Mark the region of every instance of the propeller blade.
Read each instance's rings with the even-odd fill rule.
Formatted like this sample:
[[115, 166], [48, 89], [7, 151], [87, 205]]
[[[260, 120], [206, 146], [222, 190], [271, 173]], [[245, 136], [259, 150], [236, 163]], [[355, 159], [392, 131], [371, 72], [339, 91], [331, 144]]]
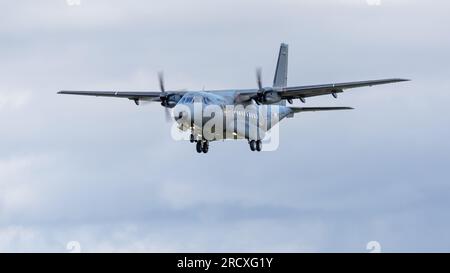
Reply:
[[258, 90], [262, 90], [263, 89], [262, 82], [262, 72], [261, 68], [257, 68], [256, 73], [258, 88]]
[[172, 121], [172, 117], [170, 111], [167, 107], [164, 108], [165, 112], [165, 118], [166, 122], [170, 122]]
[[164, 76], [163, 72], [159, 72], [158, 74], [158, 78], [161, 92], [164, 93], [165, 91], [164, 80]]

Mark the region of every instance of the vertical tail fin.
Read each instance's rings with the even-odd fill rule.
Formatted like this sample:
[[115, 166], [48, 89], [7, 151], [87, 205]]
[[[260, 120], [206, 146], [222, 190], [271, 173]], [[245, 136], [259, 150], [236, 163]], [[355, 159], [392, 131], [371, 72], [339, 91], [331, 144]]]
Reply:
[[[286, 87], [287, 85], [288, 62], [288, 53], [289, 49], [288, 45], [283, 43], [280, 47], [280, 53], [278, 53], [278, 57], [277, 66], [275, 70], [275, 76], [273, 80], [273, 87]], [[286, 105], [286, 101], [282, 99], [282, 101], [277, 104], [281, 105]]]
[[286, 87], [287, 85], [288, 62], [288, 45], [283, 43], [282, 43], [280, 47], [280, 49], [276, 68], [275, 73], [273, 84], [273, 87]]

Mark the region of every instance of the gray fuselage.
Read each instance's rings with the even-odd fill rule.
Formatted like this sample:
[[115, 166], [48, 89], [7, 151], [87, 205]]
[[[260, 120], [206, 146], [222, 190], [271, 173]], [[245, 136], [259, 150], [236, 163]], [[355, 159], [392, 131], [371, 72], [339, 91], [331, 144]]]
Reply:
[[198, 139], [204, 138], [210, 141], [229, 139], [237, 139], [260, 140], [264, 138], [267, 131], [284, 118], [290, 116], [292, 113], [291, 109], [282, 105], [259, 105], [253, 102], [242, 104], [236, 102], [236, 92], [229, 90], [224, 91], [210, 92], [187, 92], [174, 108], [174, 117], [181, 130], [191, 130]]

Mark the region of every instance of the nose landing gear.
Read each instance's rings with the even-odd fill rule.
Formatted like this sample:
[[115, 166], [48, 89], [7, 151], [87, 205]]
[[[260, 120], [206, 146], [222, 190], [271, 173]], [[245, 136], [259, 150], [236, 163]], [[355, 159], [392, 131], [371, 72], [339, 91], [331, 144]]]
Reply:
[[197, 140], [196, 145], [196, 151], [199, 153], [208, 153], [209, 149], [209, 142], [207, 140], [201, 141], [202, 140]]

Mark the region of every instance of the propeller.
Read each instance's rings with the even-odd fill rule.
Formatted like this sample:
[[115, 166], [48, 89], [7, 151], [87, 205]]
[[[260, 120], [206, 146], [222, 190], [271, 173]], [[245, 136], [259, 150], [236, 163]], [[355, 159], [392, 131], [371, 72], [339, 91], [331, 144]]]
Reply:
[[160, 89], [162, 93], [165, 93], [164, 79], [164, 75], [162, 71], [161, 71], [159, 72], [158, 73], [158, 78]]
[[257, 97], [257, 98], [253, 100], [259, 105], [262, 101], [264, 97], [264, 95], [265, 89], [263, 88], [262, 79], [262, 70], [261, 68], [257, 68], [256, 71], [256, 76], [258, 88]]
[[257, 68], [256, 71], [256, 75], [258, 87], [259, 92], [262, 91], [264, 91], [262, 85], [262, 70], [261, 68]]
[[161, 104], [165, 109], [165, 120], [168, 122], [172, 121], [172, 117], [169, 110], [167, 106], [168, 104], [168, 95], [166, 91], [165, 93], [164, 75], [163, 72], [159, 72], [158, 74], [158, 78], [161, 94], [160, 96]]
[[262, 72], [261, 68], [257, 68], [256, 71], [256, 76], [258, 88], [257, 94], [256, 95], [253, 99], [258, 105], [263, 104], [271, 104], [280, 102], [282, 100], [280, 96], [276, 90], [272, 87], [263, 87], [262, 78]]

